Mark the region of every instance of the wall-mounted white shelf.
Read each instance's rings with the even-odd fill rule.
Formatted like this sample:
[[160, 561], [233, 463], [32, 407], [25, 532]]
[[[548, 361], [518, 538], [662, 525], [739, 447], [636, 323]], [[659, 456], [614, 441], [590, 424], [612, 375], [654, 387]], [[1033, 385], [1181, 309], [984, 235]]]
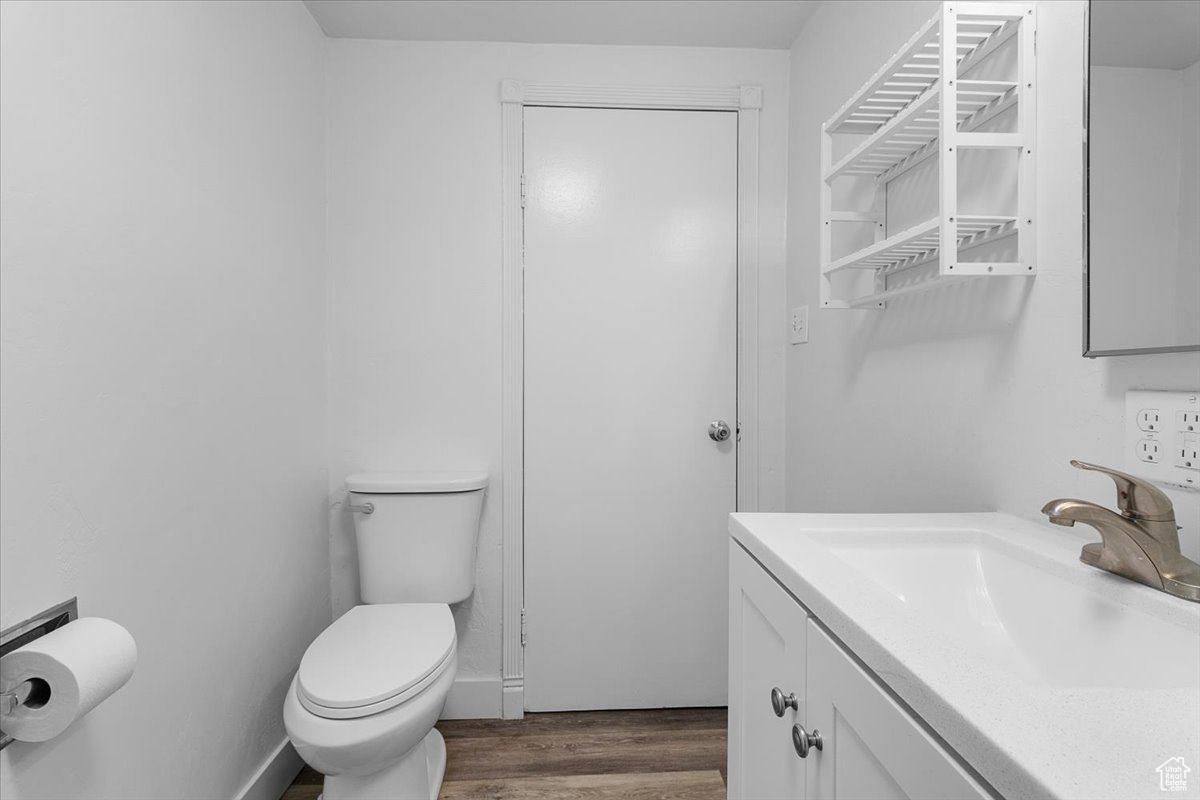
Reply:
[[[821, 161], [821, 308], [882, 308], [887, 300], [967, 277], [1035, 275], [1035, 52], [1036, 11], [1032, 3], [947, 2], [823, 127]], [[958, 152], [978, 149], [1009, 150], [1016, 153], [1016, 214], [958, 215]], [[938, 164], [938, 214], [922, 223], [888, 235], [887, 185], [932, 157]], [[876, 181], [871, 209], [833, 210], [833, 185], [838, 179], [867, 177]], [[874, 225], [874, 244], [834, 259], [834, 227], [842, 223]], [[1016, 261], [980, 262], [961, 259], [961, 251], [1016, 234]], [[873, 290], [836, 297], [833, 276], [850, 269], [872, 271]], [[994, 67], [979, 70], [1015, 36], [1016, 57], [1003, 79], [975, 74], [1002, 72]], [[836, 162], [832, 161], [834, 135], [853, 134], [862, 139]], [[1000, 132], [981, 129], [1008, 109], [1015, 109], [1015, 130]], [[937, 261], [937, 271], [916, 279], [890, 280], [900, 273]], [[954, 47], [942, 48], [942, 41], [954, 42]]]
[[[826, 275], [846, 269], [869, 269], [890, 274], [921, 265], [938, 257], [941, 233], [939, 218], [933, 218], [835, 261], [822, 269]], [[961, 216], [957, 219], [958, 249], [979, 244], [1015, 233], [1016, 217]], [[961, 266], [969, 270], [975, 265], [966, 263]]]

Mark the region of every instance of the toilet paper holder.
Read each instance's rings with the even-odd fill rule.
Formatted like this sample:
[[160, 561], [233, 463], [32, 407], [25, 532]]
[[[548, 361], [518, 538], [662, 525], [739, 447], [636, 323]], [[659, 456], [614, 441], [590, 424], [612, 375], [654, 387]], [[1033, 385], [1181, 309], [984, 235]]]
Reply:
[[32, 678], [19, 684], [12, 690], [0, 693], [0, 716], [11, 714], [19, 705], [28, 705], [32, 707], [37, 707], [44, 705], [50, 694], [49, 684], [45, 680], [38, 678]]
[[[73, 597], [22, 622], [0, 631], [0, 657], [61, 627], [78, 618], [77, 598]], [[7, 715], [20, 705], [44, 703], [49, 696], [49, 685], [39, 679], [32, 679], [0, 694], [0, 714]], [[0, 731], [0, 750], [15, 740]]]

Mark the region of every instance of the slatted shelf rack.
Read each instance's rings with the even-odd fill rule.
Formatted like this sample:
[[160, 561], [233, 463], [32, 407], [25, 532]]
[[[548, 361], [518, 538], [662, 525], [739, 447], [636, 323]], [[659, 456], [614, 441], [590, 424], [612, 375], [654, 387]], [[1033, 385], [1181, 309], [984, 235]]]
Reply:
[[[821, 156], [821, 304], [823, 308], [883, 308], [888, 300], [966, 277], [1035, 275], [1035, 58], [1036, 10], [1032, 3], [948, 2], [823, 125]], [[1016, 152], [1017, 213], [989, 215], [958, 214], [958, 152], [973, 149], [1010, 150]], [[906, 230], [888, 236], [887, 189], [889, 183], [932, 157], [938, 164], [938, 215]], [[874, 200], [869, 210], [833, 210], [833, 183], [840, 178], [874, 178]], [[845, 222], [873, 223], [875, 243], [847, 255], [833, 259], [834, 226]], [[1016, 234], [1016, 261], [981, 263], [959, 259], [961, 250]], [[1016, 36], [1016, 58], [1010, 79], [984, 79], [971, 73]], [[833, 275], [850, 269], [874, 272], [873, 292], [835, 298]], [[1005, 133], [980, 129], [1008, 109], [1016, 109], [1015, 131]], [[865, 137], [835, 163], [832, 158], [834, 135], [851, 134]], [[937, 270], [926, 270], [921, 280], [889, 283], [889, 277], [937, 261]], [[942, 41], [955, 43], [943, 49]]]

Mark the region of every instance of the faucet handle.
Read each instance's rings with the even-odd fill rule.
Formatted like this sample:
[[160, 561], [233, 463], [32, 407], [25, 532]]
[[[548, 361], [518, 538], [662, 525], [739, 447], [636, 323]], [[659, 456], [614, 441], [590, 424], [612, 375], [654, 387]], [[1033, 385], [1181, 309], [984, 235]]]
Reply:
[[1172, 502], [1166, 494], [1148, 482], [1117, 470], [1077, 460], [1071, 460], [1071, 465], [1080, 469], [1099, 472], [1109, 475], [1116, 484], [1118, 496], [1118, 507], [1123, 515], [1131, 518], [1152, 521], [1170, 521], [1174, 523], [1175, 516]]

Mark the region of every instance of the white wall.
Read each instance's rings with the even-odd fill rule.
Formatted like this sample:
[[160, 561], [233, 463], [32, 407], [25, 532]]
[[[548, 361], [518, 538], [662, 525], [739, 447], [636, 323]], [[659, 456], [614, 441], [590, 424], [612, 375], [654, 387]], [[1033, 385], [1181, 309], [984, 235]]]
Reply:
[[[1074, 495], [1112, 505], [1115, 493], [1108, 479], [1076, 471], [1066, 464], [1071, 457], [1121, 467], [1125, 391], [1130, 388], [1196, 388], [1200, 381], [1200, 353], [1088, 360], [1080, 357], [1082, 321], [1081, 237], [1083, 2], [1038, 2], [1039, 101], [1038, 274], [1035, 279], [984, 279], [895, 301], [884, 311], [818, 311], [811, 317], [811, 343], [790, 348], [787, 364], [787, 508], [792, 511], [893, 511], [998, 509], [1036, 520], [1045, 500]], [[789, 305], [818, 303], [819, 127], [940, 6], [933, 2], [849, 2], [822, 4], [793, 47], [791, 67], [788, 251]], [[1188, 553], [1200, 558], [1200, 497], [1174, 493]], [[1069, 535], [1047, 524], [1047, 535]]]
[[[543, 82], [691, 86], [763, 85], [760, 310], [764, 328], [760, 339], [763, 508], [782, 508], [783, 283], [787, 78], [787, 52], [718, 49], [568, 46], [330, 40], [328, 76], [329, 126], [328, 154], [329, 186], [331, 492], [339, 500], [343, 476], [363, 469], [484, 468], [493, 476], [481, 529], [475, 596], [457, 610], [460, 678], [483, 680], [481, 713], [499, 713], [501, 654], [501, 293], [500, 81], [505, 78]], [[338, 615], [359, 601], [351, 522], [346, 514], [334, 514], [332, 525], [333, 608]]]
[[284, 691], [307, 644], [329, 621], [325, 494], [323, 36], [299, 2], [109, 3], [0, 2], [0, 261], [0, 323], [3, 503], [0, 507], [0, 627], [78, 594], [81, 613], [118, 620], [137, 638], [140, 660], [132, 682], [59, 738], [41, 745], [13, 743], [0, 754], [0, 794], [7, 799], [233, 797], [284, 739], [281, 712]]

